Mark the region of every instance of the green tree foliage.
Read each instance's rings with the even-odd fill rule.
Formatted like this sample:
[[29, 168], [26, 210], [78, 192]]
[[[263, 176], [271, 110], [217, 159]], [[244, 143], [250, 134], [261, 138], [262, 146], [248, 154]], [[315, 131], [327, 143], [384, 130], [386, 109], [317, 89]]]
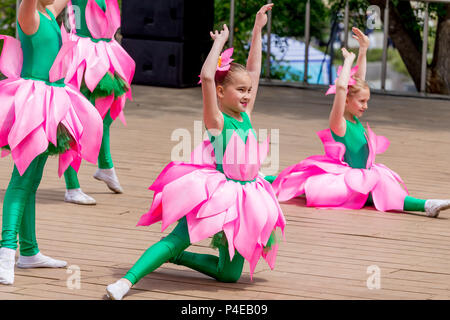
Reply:
[[0, 3], [0, 33], [6, 35], [14, 36], [15, 34], [16, 9], [16, 0], [1, 0]]
[[[420, 65], [423, 40], [423, 34], [422, 33], [424, 21], [423, 13], [426, 3], [417, 1], [413, 2], [400, 0], [390, 0], [389, 4], [390, 10], [390, 22], [389, 35], [398, 52], [388, 56], [392, 59], [391, 63], [396, 70], [403, 73], [408, 72], [415, 84], [417, 89], [419, 89], [420, 79]], [[448, 37], [448, 22], [449, 20], [447, 11], [449, 7], [449, 4], [431, 2], [429, 5], [429, 13], [430, 19], [441, 22], [439, 25], [441, 29], [435, 27], [429, 29], [427, 51], [433, 55], [428, 67], [427, 91], [437, 93], [442, 93], [449, 92], [448, 83], [444, 78], [448, 77], [448, 71], [445, 66], [445, 62], [442, 57], [437, 55], [439, 51], [446, 50], [446, 48], [439, 49], [439, 46], [444, 47]], [[367, 28], [367, 20], [366, 11], [370, 5], [377, 5], [380, 9], [380, 19], [384, 19], [383, 12], [385, 4], [385, 0], [349, 0], [349, 7], [350, 15], [349, 23], [363, 30]], [[332, 10], [336, 10], [340, 5], [341, 9], [346, 0], [329, 0]], [[439, 43], [435, 41], [439, 32], [442, 39]], [[340, 15], [340, 21], [342, 22], [344, 16]], [[430, 78], [430, 74], [435, 75]]]
[[[294, 37], [300, 39], [304, 37], [305, 29], [306, 0], [277, 0], [272, 10], [272, 23], [271, 32], [281, 37]], [[247, 58], [255, 16], [260, 7], [268, 2], [267, 1], [257, 0], [235, 0], [234, 34], [233, 45], [235, 49], [233, 57], [239, 63], [245, 64]], [[324, 4], [322, 0], [311, 0], [311, 36], [319, 40], [326, 40], [327, 36], [326, 32], [328, 25], [328, 9]], [[230, 19], [230, 0], [215, 0], [215, 22], [214, 26], [215, 30], [220, 30], [223, 24], [229, 25]], [[282, 78], [288, 71], [274, 64], [271, 70], [271, 77], [276, 78]], [[282, 51], [286, 44], [281, 41], [277, 41], [276, 44]]]
[[[425, 6], [425, 2], [415, 2], [413, 6], [409, 3], [402, 0], [391, 0], [389, 5], [395, 8], [406, 8], [412, 10], [399, 10], [406, 29], [416, 32], [419, 34], [423, 31], [423, 17], [420, 12], [423, 12]], [[350, 26], [356, 26], [362, 30], [367, 29], [367, 16], [366, 14], [368, 7], [372, 5], [371, 1], [367, 0], [349, 0], [349, 13], [350, 11], [349, 22]], [[430, 19], [435, 19], [439, 16], [443, 16], [446, 13], [444, 4], [430, 2], [429, 7]], [[337, 12], [339, 7], [343, 9], [346, 0], [329, 0], [332, 12]], [[420, 37], [415, 39], [421, 51], [422, 41]], [[430, 29], [429, 32], [430, 32], [429, 36], [434, 37], [436, 29]], [[339, 21], [343, 22], [343, 16], [342, 13], [339, 17]], [[380, 15], [385, 14], [381, 10]]]

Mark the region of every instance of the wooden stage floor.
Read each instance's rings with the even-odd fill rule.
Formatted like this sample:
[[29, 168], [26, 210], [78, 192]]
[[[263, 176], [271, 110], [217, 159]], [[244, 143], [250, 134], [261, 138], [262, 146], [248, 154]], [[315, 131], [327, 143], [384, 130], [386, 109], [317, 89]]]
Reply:
[[[441, 213], [438, 219], [427, 218], [421, 213], [408, 214], [378, 212], [370, 208], [356, 211], [344, 210], [322, 210], [306, 207], [303, 199], [281, 204], [287, 220], [286, 241], [281, 243], [275, 268], [271, 271], [264, 261], [259, 262], [252, 282], [246, 262], [242, 278], [235, 284], [220, 283], [194, 271], [167, 263], [137, 284], [125, 299], [433, 299], [450, 299], [450, 211]], [[134, 86], [134, 101], [126, 105], [127, 128], [117, 121], [112, 128], [112, 152], [117, 172], [126, 193], [119, 195], [112, 194], [103, 183], [92, 178], [96, 166], [84, 162], [80, 170], [80, 179], [83, 190], [97, 199], [97, 206], [80, 206], [64, 202], [65, 180], [57, 178], [57, 158], [49, 158], [37, 198], [37, 234], [41, 251], [45, 254], [68, 261], [68, 269], [16, 269], [14, 286], [0, 285], [0, 299], [105, 299], [105, 286], [123, 276], [148, 246], [161, 239], [160, 224], [149, 227], [135, 227], [139, 217], [149, 209], [153, 194], [148, 187], [167, 163], [179, 142], [171, 138], [173, 134], [190, 132], [192, 145], [194, 141], [194, 128], [198, 128], [202, 117], [201, 88], [177, 89]], [[423, 198], [450, 198], [450, 101], [373, 95], [363, 122], [368, 121], [375, 132], [390, 139], [391, 145], [387, 152], [378, 156], [377, 161], [390, 167], [403, 178], [412, 196]], [[278, 171], [311, 155], [323, 153], [322, 145], [314, 132], [326, 128], [332, 97], [325, 97], [323, 91], [261, 86], [252, 120], [256, 129], [266, 129], [272, 133], [272, 148], [279, 151], [279, 164], [274, 151], [270, 165], [263, 166], [263, 172]], [[12, 169], [12, 159], [8, 157], [0, 160], [0, 196], [1, 206]], [[206, 240], [190, 248], [195, 252], [212, 253]]]

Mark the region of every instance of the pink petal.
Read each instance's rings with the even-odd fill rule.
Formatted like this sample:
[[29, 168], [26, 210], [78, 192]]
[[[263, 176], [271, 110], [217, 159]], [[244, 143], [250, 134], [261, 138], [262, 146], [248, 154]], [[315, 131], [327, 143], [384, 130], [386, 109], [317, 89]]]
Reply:
[[243, 141], [237, 133], [234, 131], [228, 143], [223, 156], [223, 169], [227, 177], [237, 180], [243, 180], [241, 174], [239, 164], [244, 163], [245, 159], [245, 153], [241, 151], [245, 150], [245, 145]]
[[99, 113], [103, 120], [114, 101], [114, 96], [112, 95], [109, 96], [95, 99], [95, 106]]
[[320, 207], [343, 207], [357, 209], [361, 208], [364, 204], [367, 198], [367, 195], [358, 194], [348, 187], [343, 176], [345, 175], [323, 174], [313, 176], [308, 179], [305, 184], [305, 191], [307, 199], [307, 206]]
[[105, 38], [108, 30], [108, 20], [105, 13], [96, 2], [95, 0], [88, 0], [85, 12], [86, 22], [89, 30], [93, 37], [97, 39], [101, 38]]
[[108, 26], [109, 27], [107, 31], [106, 38], [112, 38], [121, 24], [120, 7], [119, 9], [118, 1], [116, 0], [106, 0], [106, 16], [109, 23]]
[[18, 170], [21, 176], [25, 172], [29, 165], [35, 158], [46, 150], [48, 146], [48, 143], [44, 129], [40, 126], [39, 126], [25, 137], [15, 148], [11, 147], [11, 155]]
[[162, 217], [162, 193], [160, 192], [155, 192], [151, 206], [150, 210], [145, 214], [141, 216], [137, 224], [137, 226], [146, 226], [150, 225], [159, 221], [161, 221]]
[[336, 85], [330, 85], [328, 90], [327, 91], [325, 95], [334, 94], [336, 93]]
[[8, 144], [8, 135], [11, 128], [14, 123], [15, 115], [15, 108], [14, 103], [15, 97], [17, 90], [17, 84], [13, 84], [14, 80], [8, 79], [0, 81], [0, 97], [2, 112], [0, 112], [0, 146], [4, 146]]
[[377, 210], [383, 211], [394, 210], [403, 210], [404, 202], [405, 197], [409, 194], [402, 188], [395, 178], [394, 178], [387, 172], [382, 172], [386, 170], [378, 166], [371, 169], [380, 173], [380, 178], [378, 183], [372, 193], [374, 204]]
[[80, 150], [82, 156], [85, 160], [93, 163], [97, 163], [98, 153], [99, 153], [103, 132], [103, 122], [98, 112], [94, 109], [89, 101], [80, 93], [76, 91], [67, 84], [66, 90], [73, 105], [76, 107], [77, 113], [71, 117], [74, 121], [77, 117], [82, 124], [82, 133], [78, 143], [83, 147]]
[[110, 63], [113, 65], [116, 72], [131, 85], [132, 80], [134, 75], [136, 66], [135, 62], [129, 55], [115, 40], [114, 40], [106, 44], [108, 55], [110, 59]]
[[[46, 93], [47, 103], [48, 109], [46, 113], [46, 131], [50, 142], [57, 146], [57, 129], [58, 125], [64, 118], [68, 112], [71, 102], [69, 97], [66, 92], [64, 88], [53, 87]], [[53, 97], [50, 95], [53, 94]]]
[[210, 217], [225, 211], [236, 201], [236, 192], [233, 183], [223, 183], [216, 191], [213, 195], [208, 198], [208, 201], [203, 204], [197, 214], [196, 217], [201, 219], [202, 218]]
[[3, 48], [0, 55], [0, 72], [4, 74], [7, 78], [16, 78], [20, 77], [23, 61], [23, 56], [20, 41], [12, 37], [0, 34], [0, 40], [3, 39]]
[[189, 234], [190, 239], [191, 243], [195, 243], [204, 239], [210, 237], [219, 232], [223, 229], [224, 220], [227, 213], [223, 212], [222, 213], [206, 218], [201, 219], [197, 219], [192, 215], [188, 215], [187, 218]]
[[[114, 120], [122, 114], [123, 115], [123, 119], [125, 119], [123, 114], [124, 106], [125, 108], [126, 99], [125, 95], [122, 95], [122, 96], [112, 102], [110, 109], [110, 114], [112, 119]], [[122, 121], [126, 126], [126, 122]]]
[[90, 43], [85, 43], [90, 39], [84, 38], [85, 39], [78, 42], [79, 50], [87, 50], [82, 53], [85, 58], [87, 67], [85, 71], [84, 79], [87, 86], [92, 93], [98, 84], [108, 71], [110, 66], [108, 57], [106, 53], [102, 52], [101, 48], [97, 49], [97, 45], [101, 45], [102, 41], [98, 43], [92, 48]]
[[214, 153], [214, 148], [209, 139], [205, 139], [201, 144], [197, 146], [191, 154], [191, 163], [194, 164], [203, 164], [215, 167], [216, 163]]
[[352, 169], [345, 172], [344, 178], [346, 183], [351, 189], [355, 191], [363, 194], [367, 194], [373, 190], [377, 184], [380, 178], [378, 172], [374, 170], [358, 169]]
[[[192, 210], [207, 199], [205, 184], [206, 177], [194, 171], [175, 180], [164, 186], [162, 198], [163, 214], [163, 229], [175, 221], [176, 221]], [[196, 191], [191, 193], [189, 197], [179, 197], [186, 191], [185, 186], [189, 185], [191, 189]]]
[[27, 136], [44, 122], [44, 93], [47, 86], [41, 81], [36, 81], [28, 80], [23, 82], [23, 83], [17, 91], [15, 98], [15, 119], [8, 136], [8, 142], [12, 150]]
[[232, 55], [234, 51], [234, 48], [230, 48], [226, 49], [221, 55], [222, 59], [222, 62], [228, 62], [231, 58]]
[[74, 169], [77, 173], [81, 162], [81, 158], [78, 155], [74, 150], [71, 149], [59, 155], [58, 175], [60, 178], [71, 164]]
[[77, 43], [73, 41], [66, 41], [61, 48], [57, 56], [54, 61], [52, 66], [49, 72], [49, 78], [50, 82], [55, 82], [65, 77], [67, 73], [70, 62], [73, 58], [73, 50]]

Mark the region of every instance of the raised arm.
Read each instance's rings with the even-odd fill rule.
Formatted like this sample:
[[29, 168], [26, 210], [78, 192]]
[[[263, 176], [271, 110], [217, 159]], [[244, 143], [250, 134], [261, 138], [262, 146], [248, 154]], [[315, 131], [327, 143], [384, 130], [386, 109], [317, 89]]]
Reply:
[[18, 15], [18, 20], [20, 27], [25, 34], [30, 35], [34, 34], [38, 30], [39, 26], [39, 15], [37, 11], [38, 0], [23, 0], [20, 5]]
[[247, 62], [246, 68], [250, 75], [252, 81], [252, 85], [251, 98], [249, 103], [246, 109], [247, 114], [250, 116], [253, 110], [260, 79], [262, 59], [262, 29], [267, 23], [268, 19], [267, 12], [273, 8], [273, 4], [269, 4], [262, 6], [256, 15], [255, 22], [252, 34], [252, 40], [249, 54]]
[[212, 131], [210, 134], [217, 135], [222, 131], [224, 121], [223, 116], [218, 106], [215, 82], [215, 75], [220, 54], [229, 36], [229, 30], [225, 24], [220, 32], [216, 30], [214, 33], [210, 32], [211, 37], [214, 41], [213, 45], [203, 65], [200, 76], [202, 84], [203, 104], [203, 116], [205, 125], [208, 130], [218, 130], [218, 132]]
[[336, 87], [336, 92], [332, 109], [330, 113], [329, 122], [330, 129], [338, 136], [344, 136], [346, 131], [346, 122], [344, 116], [348, 87], [352, 65], [355, 58], [355, 54], [347, 51], [344, 47], [342, 51], [344, 58], [344, 64], [339, 76], [335, 83]]
[[367, 60], [366, 56], [370, 43], [369, 39], [362, 31], [355, 27], [353, 27], [352, 30], [355, 34], [351, 36], [358, 41], [359, 45], [359, 50], [358, 57], [357, 61], [358, 69], [355, 75], [355, 77], [365, 80], [367, 67], [366, 60]]
[[[39, 14], [37, 10], [40, 5], [38, 0], [22, 0], [19, 8], [18, 17], [19, 24], [23, 32], [28, 35], [32, 35], [38, 31], [40, 22]], [[69, 0], [56, 0], [53, 4], [46, 7], [52, 12], [55, 17], [59, 15], [67, 4]]]

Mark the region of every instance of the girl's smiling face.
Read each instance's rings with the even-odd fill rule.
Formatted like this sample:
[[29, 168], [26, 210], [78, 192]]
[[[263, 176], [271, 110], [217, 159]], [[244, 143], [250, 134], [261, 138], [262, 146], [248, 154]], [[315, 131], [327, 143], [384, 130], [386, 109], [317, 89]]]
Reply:
[[347, 96], [346, 104], [345, 113], [346, 118], [350, 120], [355, 116], [358, 118], [360, 118], [368, 108], [368, 102], [370, 98], [370, 92], [369, 88], [363, 88], [351, 96]]
[[217, 86], [217, 95], [223, 112], [227, 113], [236, 114], [241, 112], [245, 112], [248, 104], [251, 98], [252, 82], [248, 72], [244, 71], [237, 72], [233, 72], [232, 80], [223, 86]]

